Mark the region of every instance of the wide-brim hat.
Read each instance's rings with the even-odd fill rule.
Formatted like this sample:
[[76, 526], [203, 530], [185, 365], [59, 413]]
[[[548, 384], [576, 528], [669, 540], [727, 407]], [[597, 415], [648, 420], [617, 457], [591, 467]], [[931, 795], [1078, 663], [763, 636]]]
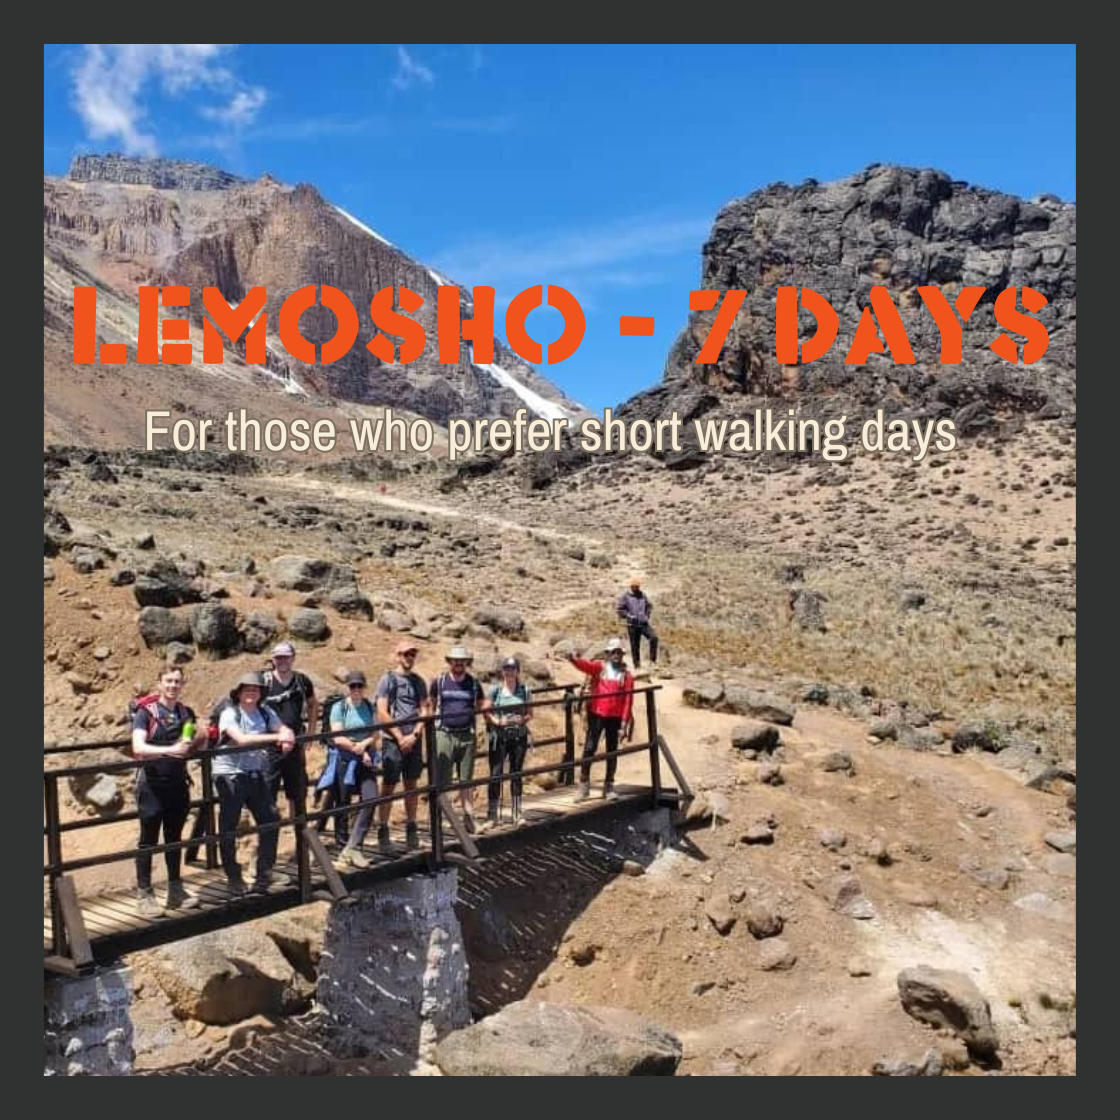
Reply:
[[463, 646], [455, 646], [450, 649], [445, 658], [449, 662], [455, 660], [462, 660], [469, 663], [473, 662], [473, 658], [469, 651]]
[[250, 672], [243, 675], [236, 684], [229, 694], [232, 701], [236, 704], [239, 700], [240, 690], [246, 686], [251, 686], [259, 688], [263, 692], [265, 688], [265, 682], [262, 674], [258, 672]]

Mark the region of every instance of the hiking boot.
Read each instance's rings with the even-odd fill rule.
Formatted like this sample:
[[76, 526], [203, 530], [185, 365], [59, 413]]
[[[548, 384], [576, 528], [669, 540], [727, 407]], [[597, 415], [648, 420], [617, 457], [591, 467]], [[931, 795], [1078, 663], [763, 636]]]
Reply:
[[243, 898], [247, 892], [247, 887], [244, 879], [239, 876], [229, 877], [227, 881], [227, 892], [231, 899], [236, 899]]
[[149, 920], [165, 917], [165, 910], [158, 902], [152, 889], [147, 889], [138, 889], [136, 896], [136, 911], [140, 917]]
[[165, 906], [165, 910], [184, 910], [197, 908], [200, 904], [197, 896], [188, 892], [180, 880], [175, 880], [168, 883]]
[[605, 784], [603, 788], [602, 795], [602, 799], [613, 801], [618, 799], [618, 795], [613, 786], [613, 784]]
[[391, 856], [395, 854], [395, 850], [390, 835], [390, 830], [388, 824], [383, 824], [378, 827], [377, 841], [380, 852], [385, 855]]
[[420, 845], [419, 830], [416, 822], [408, 822], [406, 829], [406, 845], [408, 849], [413, 850], [419, 849]]
[[338, 858], [339, 863], [361, 870], [369, 868], [371, 865], [369, 859], [360, 851], [356, 849], [346, 848], [340, 854]]
[[579, 786], [579, 790], [574, 799], [576, 803], [585, 801], [590, 798], [590, 782], [581, 782]]
[[291, 885], [291, 879], [287, 874], [271, 869], [263, 875], [257, 874], [257, 881], [262, 881], [273, 887], [283, 887]]

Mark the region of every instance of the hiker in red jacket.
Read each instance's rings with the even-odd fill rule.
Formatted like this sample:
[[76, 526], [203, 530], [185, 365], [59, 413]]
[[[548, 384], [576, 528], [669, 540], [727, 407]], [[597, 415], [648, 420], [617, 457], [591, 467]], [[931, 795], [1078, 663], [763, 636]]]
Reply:
[[590, 797], [590, 758], [595, 755], [600, 737], [605, 735], [607, 750], [607, 770], [602, 795], [604, 799], [613, 800], [617, 797], [614, 786], [619, 741], [629, 741], [633, 726], [631, 717], [634, 676], [626, 669], [624, 646], [620, 638], [612, 638], [606, 645], [608, 661], [586, 660], [569, 655], [568, 659], [573, 666], [591, 677], [591, 688], [588, 704], [588, 726], [581, 770], [581, 782], [576, 801], [584, 801]]

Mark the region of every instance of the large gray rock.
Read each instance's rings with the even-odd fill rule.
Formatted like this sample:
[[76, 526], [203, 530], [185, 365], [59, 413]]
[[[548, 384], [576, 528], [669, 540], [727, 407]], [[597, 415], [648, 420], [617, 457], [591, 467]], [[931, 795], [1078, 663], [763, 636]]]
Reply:
[[317, 608], [300, 608], [293, 612], [288, 622], [289, 633], [294, 637], [314, 642], [325, 641], [330, 637], [331, 630], [325, 614]]
[[352, 586], [356, 584], [355, 573], [351, 567], [325, 560], [289, 554], [274, 558], [267, 567], [272, 580], [278, 587], [299, 591], [311, 591]]
[[258, 1014], [270, 1015], [295, 1013], [308, 1007], [312, 986], [297, 974], [274, 940], [253, 926], [243, 924], [169, 944], [152, 951], [149, 961], [158, 982], [170, 1001], [175, 1017], [219, 1025], [231, 1024]]
[[988, 1061], [995, 1056], [999, 1046], [998, 1036], [992, 1023], [989, 1004], [970, 977], [962, 973], [921, 965], [900, 971], [896, 980], [902, 1007], [914, 1018], [937, 1027], [947, 1027], [960, 1037], [975, 1058]]
[[686, 706], [701, 709], [715, 709], [724, 696], [723, 685], [717, 682], [695, 682], [684, 684], [682, 691], [682, 701]]
[[771, 752], [780, 746], [780, 736], [776, 727], [770, 724], [751, 721], [736, 725], [732, 730], [731, 735], [732, 746], [737, 749]]
[[672, 1034], [631, 1011], [609, 1007], [592, 1007], [522, 1001], [505, 1006], [500, 1012], [443, 1039], [436, 1047], [436, 1065], [447, 1076], [593, 1076], [674, 1075], [682, 1056], [682, 1043]]
[[198, 649], [212, 659], [222, 659], [237, 651], [243, 642], [238, 627], [238, 614], [235, 609], [209, 601], [195, 608], [191, 616], [191, 634]]
[[779, 698], [765, 692], [728, 685], [721, 700], [716, 703], [715, 710], [751, 717], [771, 723], [783, 725], [792, 725], [795, 714], [795, 710]]
[[471, 619], [477, 625], [485, 628], [497, 635], [504, 637], [517, 639], [523, 636], [525, 628], [524, 618], [514, 612], [490, 608], [484, 608], [475, 611]]
[[332, 589], [329, 593], [328, 598], [331, 606], [342, 615], [372, 621], [374, 617], [374, 608], [368, 597], [361, 593], [356, 584]]
[[138, 618], [138, 628], [143, 639], [148, 648], [163, 648], [174, 642], [189, 643], [192, 637], [190, 621], [186, 617], [176, 614], [166, 607], [156, 606], [148, 606], [140, 610]]
[[282, 628], [280, 622], [274, 615], [266, 612], [252, 612], [246, 617], [243, 635], [243, 645], [245, 650], [251, 653], [260, 653], [271, 647]]
[[876, 917], [876, 911], [873, 904], [863, 893], [862, 887], [858, 879], [850, 875], [836, 877], [826, 884], [824, 892], [826, 898], [835, 911], [849, 917], [861, 920], [868, 920]]

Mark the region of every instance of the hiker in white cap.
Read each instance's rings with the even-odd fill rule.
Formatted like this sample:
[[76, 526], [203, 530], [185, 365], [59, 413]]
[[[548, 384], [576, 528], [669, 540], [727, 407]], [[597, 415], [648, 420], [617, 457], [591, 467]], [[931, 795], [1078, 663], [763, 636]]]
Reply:
[[[473, 779], [476, 747], [476, 714], [487, 710], [489, 706], [479, 682], [468, 670], [473, 661], [470, 652], [462, 646], [454, 646], [445, 657], [450, 669], [431, 681], [430, 690], [436, 722], [438, 785], [445, 786], [452, 781], [469, 781]], [[458, 795], [467, 832], [475, 831], [474, 804], [474, 787], [461, 789]]]
[[588, 707], [588, 725], [581, 769], [580, 789], [575, 800], [584, 802], [590, 795], [591, 757], [595, 755], [600, 737], [605, 737], [607, 750], [606, 773], [602, 797], [611, 801], [617, 797], [614, 788], [619, 740], [628, 741], [632, 731], [631, 718], [634, 678], [625, 665], [625, 648], [621, 639], [616, 637], [606, 642], [607, 661], [587, 660], [569, 655], [569, 662], [592, 679]]

